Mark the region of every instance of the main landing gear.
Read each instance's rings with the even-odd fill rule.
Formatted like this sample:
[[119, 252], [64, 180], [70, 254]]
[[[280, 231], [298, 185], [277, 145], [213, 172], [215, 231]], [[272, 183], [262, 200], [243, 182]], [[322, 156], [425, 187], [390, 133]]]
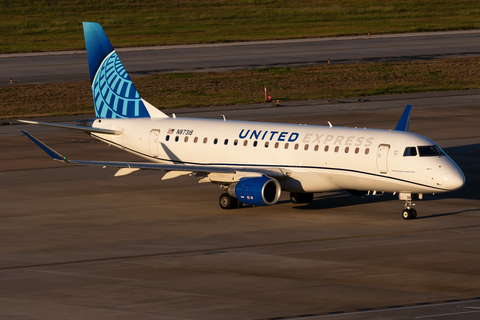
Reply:
[[241, 208], [243, 204], [242, 202], [237, 199], [238, 198], [233, 197], [227, 193], [223, 193], [220, 197], [219, 200], [219, 204], [222, 209], [226, 209]]
[[310, 203], [313, 201], [313, 193], [290, 193], [290, 198], [291, 202], [295, 204]]

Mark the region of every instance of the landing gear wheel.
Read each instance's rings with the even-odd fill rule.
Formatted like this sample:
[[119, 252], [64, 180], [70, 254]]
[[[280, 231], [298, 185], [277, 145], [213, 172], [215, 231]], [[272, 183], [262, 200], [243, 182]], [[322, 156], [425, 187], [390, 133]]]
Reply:
[[222, 209], [228, 209], [237, 208], [240, 201], [238, 201], [238, 199], [231, 196], [227, 193], [224, 193], [220, 196], [219, 200], [219, 204]]
[[307, 203], [311, 203], [313, 200], [313, 193], [290, 193], [290, 199], [292, 203], [296, 204]]
[[417, 217], [417, 213], [415, 209], [411, 208], [410, 209], [406, 208], [402, 211], [402, 215], [403, 219], [407, 220], [414, 219]]
[[411, 215], [412, 215], [410, 210], [408, 209], [404, 209], [402, 212], [402, 216], [404, 220], [408, 220], [411, 219]]
[[417, 211], [413, 208], [411, 208], [412, 214], [412, 219], [416, 219], [417, 217]]

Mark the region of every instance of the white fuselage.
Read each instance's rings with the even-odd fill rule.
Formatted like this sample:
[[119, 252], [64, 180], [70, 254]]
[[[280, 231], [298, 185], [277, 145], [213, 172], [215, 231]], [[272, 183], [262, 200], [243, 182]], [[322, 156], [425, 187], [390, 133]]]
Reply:
[[345, 189], [385, 192], [435, 193], [455, 190], [464, 184], [464, 174], [448, 156], [404, 156], [404, 151], [407, 147], [434, 146], [434, 142], [422, 136], [408, 132], [368, 129], [237, 121], [210, 120], [181, 118], [144, 118], [140, 119], [96, 119], [93, 127], [120, 130], [124, 133], [120, 135], [92, 134], [92, 136], [155, 162], [166, 163], [178, 163], [250, 168], [256, 167], [267, 168], [280, 168], [289, 173], [287, 178], [279, 180], [283, 189], [292, 192], [321, 192]]

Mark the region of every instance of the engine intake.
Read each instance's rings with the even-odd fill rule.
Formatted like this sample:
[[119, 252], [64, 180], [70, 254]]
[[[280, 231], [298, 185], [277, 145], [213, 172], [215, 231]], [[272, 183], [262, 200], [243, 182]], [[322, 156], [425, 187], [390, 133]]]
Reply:
[[233, 196], [239, 199], [242, 203], [257, 206], [273, 205], [277, 202], [281, 194], [281, 187], [279, 182], [272, 178], [265, 176], [259, 177], [251, 177], [243, 178], [236, 183], [232, 184], [228, 187], [228, 193]]

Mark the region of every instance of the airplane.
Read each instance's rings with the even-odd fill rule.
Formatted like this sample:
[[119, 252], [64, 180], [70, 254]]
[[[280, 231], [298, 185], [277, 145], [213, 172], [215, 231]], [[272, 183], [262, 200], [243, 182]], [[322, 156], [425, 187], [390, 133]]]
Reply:
[[219, 199], [219, 204], [222, 209], [240, 208], [243, 204], [254, 206], [274, 205], [279, 200], [282, 191], [289, 192], [291, 201], [296, 204], [312, 202], [315, 193], [346, 190], [354, 195], [374, 196], [386, 193], [398, 194], [399, 199], [405, 201], [402, 217], [407, 220], [418, 217], [413, 201], [422, 198], [424, 194], [442, 193], [460, 189], [465, 183], [464, 174], [451, 158], [431, 140], [423, 136], [409, 132], [411, 106], [407, 105], [395, 129], [388, 130], [327, 126], [269, 123], [263, 122], [202, 119], [170, 117], [141, 98], [104, 31], [98, 23], [84, 22], [83, 24], [96, 118], [81, 120], [74, 125], [59, 124], [25, 120], [17, 120], [24, 123], [57, 127], [82, 131], [99, 140], [144, 158], [150, 162], [89, 161], [68, 159], [25, 131], [21, 131], [55, 160], [71, 164], [117, 168], [116, 176], [124, 176], [139, 170], [161, 170], [166, 171], [162, 181], [186, 175], [200, 178], [198, 183], [213, 183], [222, 186], [224, 190]]

